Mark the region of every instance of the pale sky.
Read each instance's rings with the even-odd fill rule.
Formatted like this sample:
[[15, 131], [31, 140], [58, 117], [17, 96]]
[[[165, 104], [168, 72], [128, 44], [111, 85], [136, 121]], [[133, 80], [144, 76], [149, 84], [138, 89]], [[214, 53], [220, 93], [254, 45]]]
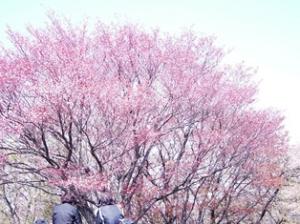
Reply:
[[256, 80], [261, 80], [258, 97], [260, 106], [279, 109], [286, 117], [285, 125], [290, 134], [292, 144], [300, 144], [300, 106], [298, 97], [300, 96], [300, 64], [297, 64], [300, 54], [300, 1], [295, 0], [182, 0], [59, 0], [0, 0], [0, 42], [6, 43], [5, 29], [7, 24], [17, 31], [23, 31], [26, 24], [30, 24], [42, 26], [46, 21], [46, 13], [49, 9], [54, 11], [59, 15], [67, 16], [73, 22], [80, 22], [87, 17], [93, 22], [96, 18], [106, 22], [130, 22], [137, 23], [142, 26], [159, 28], [164, 32], [176, 33], [191, 27], [200, 34], [214, 35], [218, 38], [218, 42], [227, 48], [233, 50], [228, 59], [234, 62], [244, 61], [247, 65], [259, 68]]

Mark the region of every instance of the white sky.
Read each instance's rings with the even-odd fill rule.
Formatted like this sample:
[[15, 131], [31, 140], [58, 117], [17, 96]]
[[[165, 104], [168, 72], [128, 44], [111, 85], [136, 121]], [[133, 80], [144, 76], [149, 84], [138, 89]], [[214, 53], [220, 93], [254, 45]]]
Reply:
[[200, 34], [212, 34], [216, 36], [221, 44], [234, 51], [229, 55], [229, 60], [236, 61], [245, 61], [247, 65], [258, 67], [257, 79], [261, 81], [258, 98], [259, 104], [265, 107], [272, 107], [281, 110], [286, 117], [286, 128], [290, 133], [291, 143], [296, 144], [300, 143], [300, 107], [298, 98], [300, 94], [300, 66], [298, 62], [300, 53], [300, 1], [294, 0], [183, 0], [62, 0], [0, 0], [0, 41], [5, 43], [6, 39], [5, 33], [6, 25], [10, 25], [14, 29], [22, 31], [26, 24], [43, 25], [46, 20], [46, 12], [50, 9], [69, 18], [74, 22], [79, 22], [88, 17], [93, 22], [97, 17], [104, 22], [119, 21], [127, 21], [137, 23], [142, 26], [157, 27], [163, 31], [172, 32], [178, 32], [191, 27]]

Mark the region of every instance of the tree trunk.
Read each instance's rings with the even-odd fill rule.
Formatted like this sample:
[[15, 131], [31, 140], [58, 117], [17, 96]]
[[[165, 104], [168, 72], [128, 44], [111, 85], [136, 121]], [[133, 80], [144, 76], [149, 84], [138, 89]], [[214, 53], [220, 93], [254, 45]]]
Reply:
[[93, 211], [93, 209], [89, 207], [85, 206], [86, 207], [79, 207], [79, 210], [81, 214], [84, 218], [88, 224], [94, 224], [95, 217]]

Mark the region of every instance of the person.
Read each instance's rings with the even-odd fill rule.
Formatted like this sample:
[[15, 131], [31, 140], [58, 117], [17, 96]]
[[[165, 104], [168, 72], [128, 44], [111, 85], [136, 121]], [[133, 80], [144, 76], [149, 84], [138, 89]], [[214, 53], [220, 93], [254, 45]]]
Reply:
[[124, 217], [120, 209], [116, 203], [116, 202], [110, 193], [106, 193], [106, 194], [102, 196], [102, 197], [99, 201], [98, 208], [96, 212], [96, 224], [119, 224]]
[[61, 200], [62, 202], [63, 203], [55, 206], [53, 211], [52, 220], [53, 224], [82, 224], [81, 216], [76, 206], [76, 198], [72, 195], [70, 193], [66, 193], [62, 198]]
[[38, 219], [33, 223], [36, 224], [48, 224], [48, 222], [43, 219]]

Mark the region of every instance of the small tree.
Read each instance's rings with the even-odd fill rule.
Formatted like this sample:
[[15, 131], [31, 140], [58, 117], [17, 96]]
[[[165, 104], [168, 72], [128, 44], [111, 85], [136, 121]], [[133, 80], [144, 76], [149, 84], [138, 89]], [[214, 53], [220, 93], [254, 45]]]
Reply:
[[[185, 33], [178, 37], [165, 36], [156, 31], [146, 32], [133, 25], [117, 26], [106, 26], [99, 22], [93, 32], [87, 32], [86, 25], [74, 26], [69, 23], [65, 24], [50, 16], [50, 23], [43, 29], [28, 28], [28, 36], [7, 30], [14, 49], [3, 48], [0, 59], [1, 152], [4, 166], [1, 185], [10, 188], [18, 186], [37, 189], [50, 194], [58, 194], [60, 190], [71, 190], [77, 194], [81, 211], [88, 223], [92, 223], [92, 205], [106, 188], [112, 191], [124, 206], [127, 214], [137, 220], [153, 223], [259, 223], [265, 218], [282, 183], [282, 166], [287, 147], [286, 136], [282, 129], [282, 115], [269, 110], [257, 110], [253, 105], [257, 87], [251, 80], [253, 70], [242, 65], [230, 66], [221, 62], [224, 54], [223, 50], [215, 46], [213, 38], [196, 36], [192, 33]], [[16, 222], [23, 223], [21, 218]]]

